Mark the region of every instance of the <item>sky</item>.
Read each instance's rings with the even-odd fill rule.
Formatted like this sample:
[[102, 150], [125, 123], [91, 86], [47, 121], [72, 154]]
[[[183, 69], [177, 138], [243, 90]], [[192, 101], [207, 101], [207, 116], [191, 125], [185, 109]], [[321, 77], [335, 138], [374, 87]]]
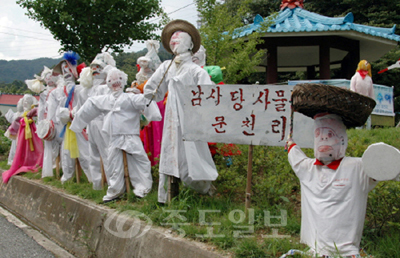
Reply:
[[[39, 23], [25, 16], [26, 10], [16, 4], [16, 0], [0, 0], [0, 60], [30, 60], [43, 57], [56, 58], [60, 58], [62, 54], [57, 53], [61, 46], [53, 37], [47, 29], [41, 27]], [[196, 6], [193, 0], [186, 1], [178, 0], [162, 0], [162, 7], [171, 19], [181, 19], [186, 20], [192, 23], [196, 26], [197, 15]], [[132, 45], [130, 49], [126, 48], [125, 52], [139, 51], [145, 48], [145, 44], [137, 42]], [[156, 18], [155, 22], [159, 21]]]

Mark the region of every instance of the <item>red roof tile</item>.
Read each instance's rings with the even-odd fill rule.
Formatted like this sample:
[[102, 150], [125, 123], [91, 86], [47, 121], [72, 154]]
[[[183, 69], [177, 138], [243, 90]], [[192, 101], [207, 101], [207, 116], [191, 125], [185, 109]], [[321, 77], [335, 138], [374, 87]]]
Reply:
[[[21, 95], [8, 94], [0, 94], [0, 105], [13, 106], [17, 106], [17, 104], [20, 98], [21, 98], [25, 95], [21, 94]], [[39, 100], [39, 96], [33, 96], [38, 100]]]

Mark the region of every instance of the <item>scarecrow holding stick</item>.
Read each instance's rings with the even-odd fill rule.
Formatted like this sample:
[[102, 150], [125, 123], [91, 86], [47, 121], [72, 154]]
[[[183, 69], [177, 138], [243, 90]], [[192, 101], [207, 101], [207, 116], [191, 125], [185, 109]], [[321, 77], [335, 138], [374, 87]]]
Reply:
[[217, 171], [206, 142], [195, 142], [183, 141], [182, 134], [182, 127], [184, 126], [183, 115], [183, 105], [179, 101], [177, 97], [177, 93], [170, 85], [178, 85], [184, 89], [186, 85], [211, 85], [212, 83], [207, 72], [192, 61], [192, 55], [199, 50], [201, 43], [200, 35], [197, 29], [189, 22], [182, 20], [173, 20], [164, 27], [161, 38], [163, 46], [166, 50], [174, 55], [174, 59], [163, 62], [148, 81], [144, 88], [144, 96], [150, 100], [160, 101], [164, 99], [165, 94], [168, 90], [168, 99], [164, 116], [164, 124], [159, 167], [160, 178], [158, 192], [158, 200], [161, 204], [167, 202], [168, 196], [168, 192], [172, 188], [168, 181], [179, 179], [187, 186], [203, 194], [212, 194], [215, 190], [211, 183], [218, 177]]

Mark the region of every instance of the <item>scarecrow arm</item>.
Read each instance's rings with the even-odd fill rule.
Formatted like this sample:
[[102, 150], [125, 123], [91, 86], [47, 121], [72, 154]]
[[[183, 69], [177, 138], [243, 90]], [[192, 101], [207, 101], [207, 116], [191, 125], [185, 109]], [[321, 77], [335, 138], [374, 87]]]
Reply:
[[395, 64], [391, 65], [388, 67], [378, 72], [378, 74], [380, 74], [389, 70], [396, 68], [400, 68], [400, 58]]

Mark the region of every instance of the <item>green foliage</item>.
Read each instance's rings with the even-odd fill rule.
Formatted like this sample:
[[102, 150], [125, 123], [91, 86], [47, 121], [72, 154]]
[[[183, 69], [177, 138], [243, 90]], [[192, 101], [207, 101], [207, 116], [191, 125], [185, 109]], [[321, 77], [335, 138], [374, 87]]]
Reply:
[[[249, 5], [250, 1], [244, 1], [236, 10], [236, 15], [232, 15], [225, 4], [220, 3], [215, 0], [196, 0], [197, 7], [202, 25], [200, 31], [202, 38], [202, 45], [206, 48], [207, 61], [207, 65], [217, 65], [223, 68], [224, 78], [224, 83], [237, 83], [249, 76], [256, 71], [255, 66], [259, 64], [262, 58], [265, 54], [265, 50], [257, 50], [256, 46], [262, 43], [259, 32], [255, 32], [245, 38], [237, 36], [239, 32], [237, 29], [243, 26], [243, 19], [249, 12]], [[266, 27], [269, 22], [265, 22], [262, 28]]]
[[62, 47], [62, 51], [72, 50], [78, 53], [84, 61], [89, 62], [94, 59], [97, 53], [110, 50], [114, 52], [121, 52], [125, 46], [131, 46], [134, 40], [147, 40], [153, 38], [157, 38], [155, 31], [160, 28], [161, 24], [153, 23], [149, 22], [149, 19], [165, 15], [161, 7], [160, 0], [64, 0], [57, 1], [46, 0], [18, 0], [17, 4], [26, 9], [28, 17], [38, 22], [50, 31], [56, 40], [59, 40]]

